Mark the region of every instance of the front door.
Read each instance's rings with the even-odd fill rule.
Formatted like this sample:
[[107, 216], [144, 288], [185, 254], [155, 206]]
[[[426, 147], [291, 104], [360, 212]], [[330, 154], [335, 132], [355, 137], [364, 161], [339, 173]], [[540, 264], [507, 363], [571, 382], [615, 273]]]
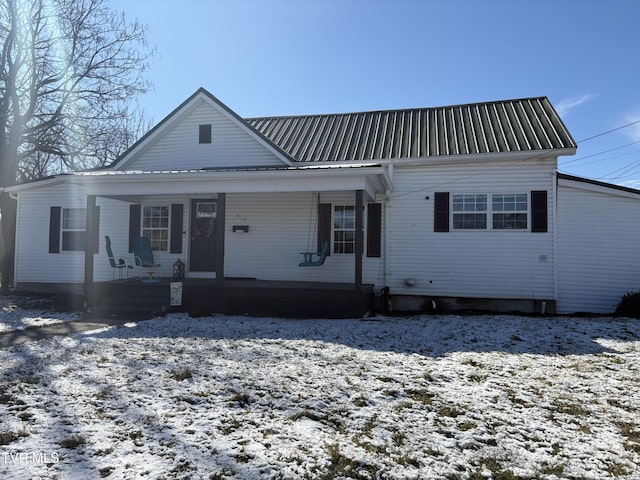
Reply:
[[191, 201], [190, 238], [190, 271], [205, 272], [210, 272], [215, 271], [216, 255], [216, 216], [217, 204], [216, 200], [207, 199], [205, 200], [195, 199]]

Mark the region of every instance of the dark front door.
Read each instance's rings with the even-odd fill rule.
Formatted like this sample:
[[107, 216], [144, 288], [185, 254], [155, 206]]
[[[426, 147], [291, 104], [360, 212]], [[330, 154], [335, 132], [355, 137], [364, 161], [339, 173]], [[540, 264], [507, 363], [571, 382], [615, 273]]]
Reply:
[[207, 200], [194, 199], [191, 203], [190, 236], [190, 271], [210, 272], [215, 271], [216, 255], [216, 218], [217, 204], [216, 200], [206, 199]]

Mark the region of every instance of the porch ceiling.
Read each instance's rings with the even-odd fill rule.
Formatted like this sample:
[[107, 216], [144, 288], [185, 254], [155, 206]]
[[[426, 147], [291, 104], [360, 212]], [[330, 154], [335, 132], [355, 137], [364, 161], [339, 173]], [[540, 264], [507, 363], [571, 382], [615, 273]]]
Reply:
[[68, 176], [66, 181], [84, 186], [88, 195], [111, 197], [133, 197], [158, 194], [179, 194], [194, 195], [216, 193], [269, 193], [323, 191], [348, 191], [363, 190], [368, 199], [374, 199], [376, 195], [392, 189], [392, 184], [386, 168], [378, 166], [370, 167], [285, 169], [241, 171], [210, 171], [160, 172], [108, 171], [79, 173]]

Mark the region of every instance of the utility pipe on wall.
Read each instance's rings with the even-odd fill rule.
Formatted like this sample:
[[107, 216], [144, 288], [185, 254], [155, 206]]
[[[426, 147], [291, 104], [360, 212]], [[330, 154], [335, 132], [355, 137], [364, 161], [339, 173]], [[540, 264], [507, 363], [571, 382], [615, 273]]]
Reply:
[[[388, 279], [390, 274], [389, 269], [390, 241], [390, 224], [391, 190], [387, 189], [385, 192], [384, 221], [384, 247], [383, 270], [383, 285], [388, 286]], [[388, 176], [392, 184], [393, 178], [393, 163], [388, 163], [387, 168]]]

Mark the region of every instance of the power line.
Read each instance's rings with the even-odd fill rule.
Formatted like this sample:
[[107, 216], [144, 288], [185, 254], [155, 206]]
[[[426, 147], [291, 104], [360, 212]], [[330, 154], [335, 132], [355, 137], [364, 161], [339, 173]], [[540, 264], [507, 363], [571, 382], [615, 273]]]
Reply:
[[[576, 166], [577, 162], [583, 162], [584, 160], [598, 156], [618, 150], [640, 143], [640, 140], [633, 142], [589, 155], [582, 157], [562, 161], [562, 167], [572, 164]], [[636, 120], [626, 124], [604, 132], [602, 132], [579, 141], [577, 144], [581, 144], [585, 142], [611, 133], [623, 129], [640, 123], [640, 120]], [[622, 177], [612, 177], [613, 174], [623, 170], [628, 174], [634, 168], [628, 169], [629, 165], [626, 165], [608, 174], [596, 178], [602, 180], [609, 178], [612, 180]], [[598, 159], [593, 161], [579, 164], [584, 165], [600, 162], [607, 159]], [[614, 158], [625, 155], [620, 155], [615, 157], [609, 157]], [[634, 161], [630, 166], [635, 164]]]
[[630, 126], [640, 123], [640, 119], [635, 121], [634, 121], [625, 125], [600, 133], [579, 141], [577, 143], [579, 144], [605, 135]]
[[[577, 158], [568, 160], [567, 161], [563, 161], [563, 165], [565, 165], [583, 160], [618, 150], [640, 143], [640, 140], [633, 142], [623, 145], [610, 149], [582, 157]], [[597, 136], [605, 135], [601, 134]], [[590, 138], [595, 138], [594, 136]], [[616, 129], [611, 131], [618, 130]], [[635, 123], [639, 123], [639, 121]]]
[[614, 180], [627, 177], [625, 176], [630, 176], [633, 171], [640, 165], [640, 160], [634, 160], [634, 161], [608, 173], [598, 178], [601, 179], [610, 178], [608, 179]]

